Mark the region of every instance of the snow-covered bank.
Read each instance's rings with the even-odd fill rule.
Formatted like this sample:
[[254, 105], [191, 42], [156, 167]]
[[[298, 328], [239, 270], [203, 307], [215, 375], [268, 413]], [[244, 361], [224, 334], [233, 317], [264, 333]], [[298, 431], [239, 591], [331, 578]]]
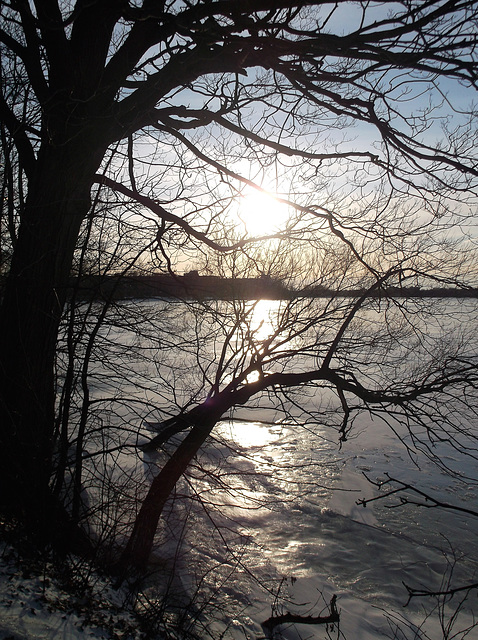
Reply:
[[[443, 574], [450, 570], [445, 553], [450, 539], [461, 562], [455, 568], [453, 587], [477, 574], [476, 521], [468, 517], [443, 514], [410, 507], [388, 510], [379, 501], [364, 508], [356, 504], [358, 498], [375, 496], [376, 489], [364, 477], [381, 477], [386, 469], [407, 482], [418, 480], [436, 494], [469, 505], [477, 505], [476, 486], [468, 485], [466, 493], [459, 479], [453, 481], [424, 459], [420, 471], [377, 423], [338, 452], [331, 442], [313, 450], [307, 438], [274, 426], [235, 423], [224, 425], [223, 436], [243, 438], [227, 460], [238, 495], [230, 488], [222, 493], [198, 475], [192, 479], [206, 504], [213, 498], [218, 512], [206, 514], [199, 504], [182, 493], [165, 518], [164, 545], [156, 549], [156, 564], [144, 591], [144, 600], [161, 602], [162, 589], [167, 589], [178, 614], [182, 599], [191, 605], [190, 630], [196, 625], [197, 637], [259, 640], [267, 635], [261, 625], [269, 616], [289, 612], [303, 616], [327, 615], [331, 597], [336, 594], [341, 626], [283, 625], [271, 637], [287, 640], [337, 638], [344, 640], [379, 640], [386, 637], [407, 640], [442, 639], [440, 616], [447, 621], [446, 609], [428, 615], [435, 601], [416, 601], [406, 608], [407, 593], [402, 580], [413, 586], [441, 587]], [[76, 640], [87, 637], [109, 640], [141, 640], [137, 619], [124, 607], [126, 594], [112, 590], [107, 580], [92, 573], [81, 562], [60, 573], [50, 563], [19, 563], [15, 550], [4, 544], [0, 565], [0, 640]], [[217, 471], [225, 453], [225, 442], [217, 438], [203, 456]], [[473, 622], [469, 609], [458, 616], [454, 630], [464, 629]], [[476, 473], [471, 459], [463, 469], [467, 476]], [[156, 631], [148, 637], [162, 640], [161, 632]], [[180, 629], [175, 638], [187, 637]], [[172, 567], [176, 573], [173, 582], [170, 572]]]
[[49, 562], [20, 556], [12, 545], [0, 542], [0, 640], [77, 640], [87, 638], [95, 638], [99, 640], [140, 640], [143, 636], [134, 615], [124, 607], [125, 593], [113, 590], [108, 580], [99, 576], [90, 568], [80, 563], [64, 565], [63, 569]]

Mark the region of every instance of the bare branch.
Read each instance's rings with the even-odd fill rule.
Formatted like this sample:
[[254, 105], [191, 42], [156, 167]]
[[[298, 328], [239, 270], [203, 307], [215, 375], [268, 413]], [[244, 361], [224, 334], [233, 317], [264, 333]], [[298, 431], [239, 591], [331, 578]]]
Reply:
[[130, 198], [146, 207], [164, 221], [173, 223], [182, 229], [190, 236], [200, 241], [209, 247], [219, 252], [230, 252], [245, 247], [246, 245], [265, 240], [280, 238], [282, 234], [275, 234], [253, 238], [244, 238], [237, 242], [230, 245], [223, 245], [216, 242], [206, 233], [198, 231], [183, 219], [169, 212], [152, 199], [126, 187], [121, 183], [117, 182], [106, 176], [98, 174], [95, 177], [95, 182], [102, 184]]
[[[408, 483], [403, 482], [393, 477], [386, 472], [387, 480], [374, 482], [364, 472], [363, 474], [368, 480], [380, 490], [393, 483], [399, 486], [395, 489], [387, 490], [386, 492], [371, 498], [358, 500], [357, 504], [366, 507], [370, 502], [381, 501], [393, 495], [398, 495], [400, 498], [400, 503], [395, 505], [388, 505], [388, 509], [401, 506], [408, 504], [425, 508], [440, 508], [448, 510], [455, 511], [478, 517], [478, 511], [439, 500], [428, 493]], [[407, 491], [421, 497], [422, 501], [418, 502], [411, 499], [402, 493]]]

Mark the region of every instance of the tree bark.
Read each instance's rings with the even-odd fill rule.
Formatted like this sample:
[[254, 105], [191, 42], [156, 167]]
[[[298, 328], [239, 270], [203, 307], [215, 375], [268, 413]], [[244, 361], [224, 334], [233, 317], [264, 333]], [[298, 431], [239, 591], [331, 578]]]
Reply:
[[0, 506], [19, 518], [41, 537], [48, 538], [57, 528], [54, 521], [61, 510], [54, 503], [49, 489], [54, 443], [55, 390], [55, 358], [58, 329], [64, 304], [71, 265], [81, 223], [89, 208], [92, 179], [96, 166], [92, 159], [83, 155], [77, 145], [47, 146], [40, 150], [34, 174], [31, 178], [10, 273], [6, 285], [0, 315], [0, 443], [2, 459], [0, 467]]

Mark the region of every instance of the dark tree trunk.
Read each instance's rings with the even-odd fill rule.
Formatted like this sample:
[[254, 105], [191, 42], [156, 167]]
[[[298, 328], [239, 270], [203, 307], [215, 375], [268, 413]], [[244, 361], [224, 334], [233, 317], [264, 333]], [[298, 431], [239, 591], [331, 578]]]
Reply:
[[[40, 151], [35, 173], [29, 180], [29, 191], [0, 313], [0, 456], [0, 506], [17, 516], [32, 530], [47, 538], [57, 529], [54, 521], [61, 511], [53, 502], [49, 489], [54, 441], [55, 387], [54, 369], [57, 337], [73, 255], [81, 223], [89, 208], [91, 183], [86, 174], [93, 175], [96, 168], [90, 159], [82, 161], [80, 149], [65, 145]], [[93, 164], [86, 173], [86, 164]]]
[[184, 417], [178, 419], [182, 430], [186, 421], [191, 425], [191, 430], [161, 470], [153, 480], [149, 490], [141, 505], [140, 510], [136, 518], [131, 535], [116, 568], [119, 575], [119, 584], [132, 572], [140, 575], [145, 571], [154, 543], [154, 538], [163, 509], [174, 488], [224, 412], [228, 407], [222, 405], [221, 398], [218, 402], [211, 400], [197, 407]]

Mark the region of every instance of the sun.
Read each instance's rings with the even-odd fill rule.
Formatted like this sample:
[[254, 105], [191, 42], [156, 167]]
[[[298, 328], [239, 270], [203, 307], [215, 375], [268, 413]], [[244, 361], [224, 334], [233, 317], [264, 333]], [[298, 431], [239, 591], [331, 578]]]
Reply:
[[242, 195], [240, 201], [238, 216], [245, 228], [247, 233], [252, 236], [256, 236], [271, 235], [284, 228], [288, 219], [288, 206], [271, 193], [251, 189]]

